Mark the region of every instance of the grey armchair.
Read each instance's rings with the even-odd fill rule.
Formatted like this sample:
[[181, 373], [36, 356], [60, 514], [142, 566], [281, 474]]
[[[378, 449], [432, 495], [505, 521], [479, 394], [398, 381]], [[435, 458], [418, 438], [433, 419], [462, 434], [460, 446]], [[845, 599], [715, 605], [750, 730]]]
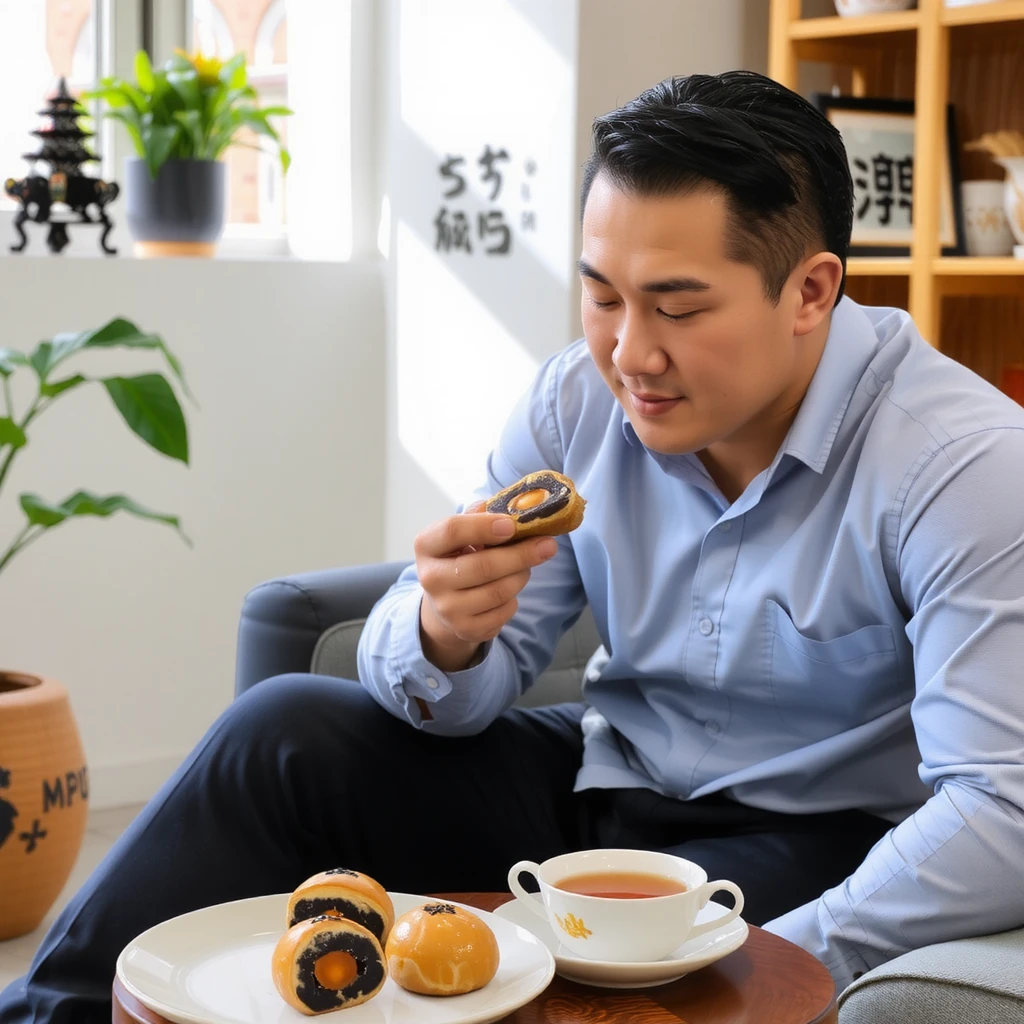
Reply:
[[[357, 679], [356, 646], [366, 616], [407, 563], [395, 562], [296, 575], [266, 582], [254, 588], [245, 599], [240, 622], [235, 689], [239, 694], [262, 680], [284, 673], [305, 672]], [[1024, 1024], [1024, 930], [939, 944], [910, 952], [864, 975], [840, 995], [839, 1024]], [[601, 642], [588, 609], [561, 641], [551, 666], [519, 702], [528, 706], [580, 699], [585, 666]]]

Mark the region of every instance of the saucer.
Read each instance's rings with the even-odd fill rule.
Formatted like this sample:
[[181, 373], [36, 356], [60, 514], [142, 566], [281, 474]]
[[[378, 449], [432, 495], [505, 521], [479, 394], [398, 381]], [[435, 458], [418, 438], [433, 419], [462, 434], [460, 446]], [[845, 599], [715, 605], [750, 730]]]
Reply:
[[[525, 928], [543, 942], [554, 956], [556, 973], [567, 980], [597, 987], [612, 988], [646, 988], [666, 984], [713, 963], [742, 946], [750, 932], [747, 925], [740, 916], [720, 928], [704, 934], [683, 944], [661, 961], [628, 963], [593, 960], [578, 957], [562, 946], [547, 921], [535, 914], [516, 898], [494, 910], [495, 916]], [[695, 924], [727, 916], [729, 910], [716, 902], [710, 902], [698, 913]], [[540, 894], [535, 894], [535, 899], [540, 902]]]
[[[285, 1003], [276, 990], [271, 975], [272, 952], [284, 929], [289, 894], [285, 893], [212, 906], [165, 921], [136, 937], [124, 950], [117, 961], [116, 974], [127, 990], [149, 1009], [178, 1024], [308, 1024], [310, 1019]], [[499, 971], [487, 986], [467, 994], [445, 997], [419, 995], [400, 988], [389, 978], [377, 996], [362, 1004], [328, 1016], [346, 1024], [487, 1024], [504, 1018], [542, 993], [553, 977], [554, 967], [549, 949], [531, 933], [489, 913], [469, 908], [490, 926], [498, 943], [500, 955]], [[390, 893], [397, 916], [430, 900], [425, 896]]]

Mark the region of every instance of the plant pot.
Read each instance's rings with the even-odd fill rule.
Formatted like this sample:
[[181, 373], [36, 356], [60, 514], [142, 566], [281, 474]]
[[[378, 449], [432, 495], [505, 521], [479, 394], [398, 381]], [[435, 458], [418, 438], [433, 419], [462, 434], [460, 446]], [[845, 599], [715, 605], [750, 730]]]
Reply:
[[143, 159], [131, 159], [126, 162], [124, 216], [134, 240], [134, 248], [136, 256], [212, 256], [224, 228], [226, 209], [227, 181], [225, 165], [220, 161], [168, 159], [153, 179]]
[[88, 773], [78, 732], [65, 688], [55, 681], [25, 674], [0, 672], [0, 940], [29, 933], [38, 927], [68, 879], [79, 852], [87, 825], [88, 797]]

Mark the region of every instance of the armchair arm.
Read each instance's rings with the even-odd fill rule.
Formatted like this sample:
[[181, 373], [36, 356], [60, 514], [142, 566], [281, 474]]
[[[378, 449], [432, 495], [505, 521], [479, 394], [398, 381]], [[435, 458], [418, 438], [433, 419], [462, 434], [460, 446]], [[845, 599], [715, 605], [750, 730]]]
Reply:
[[236, 696], [262, 680], [284, 673], [309, 671], [316, 645], [321, 635], [332, 626], [347, 620], [364, 618], [408, 563], [392, 562], [298, 574], [261, 583], [248, 593], [243, 603], [238, 635], [235, 689]]

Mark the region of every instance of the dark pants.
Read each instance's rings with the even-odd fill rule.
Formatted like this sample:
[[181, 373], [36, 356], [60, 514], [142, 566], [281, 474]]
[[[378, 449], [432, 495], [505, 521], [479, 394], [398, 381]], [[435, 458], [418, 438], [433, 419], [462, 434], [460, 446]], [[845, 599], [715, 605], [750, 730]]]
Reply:
[[507, 868], [522, 857], [539, 861], [567, 851], [600, 845], [670, 850], [701, 863], [711, 878], [731, 878], [745, 891], [745, 920], [759, 924], [816, 897], [849, 874], [888, 827], [886, 821], [858, 812], [797, 816], [755, 810], [718, 797], [689, 802], [666, 799], [645, 790], [572, 792], [582, 753], [581, 704], [509, 712], [477, 737], [447, 740], [422, 734], [382, 711], [356, 683], [294, 674], [261, 683], [235, 702], [134, 822], [54, 924], [38, 950], [29, 973], [0, 993], [0, 1024], [110, 1024], [110, 990], [117, 954], [133, 937], [161, 920], [213, 903], [290, 890], [310, 875], [331, 866], [350, 866], [375, 876], [388, 889], [411, 892], [506, 890]]

